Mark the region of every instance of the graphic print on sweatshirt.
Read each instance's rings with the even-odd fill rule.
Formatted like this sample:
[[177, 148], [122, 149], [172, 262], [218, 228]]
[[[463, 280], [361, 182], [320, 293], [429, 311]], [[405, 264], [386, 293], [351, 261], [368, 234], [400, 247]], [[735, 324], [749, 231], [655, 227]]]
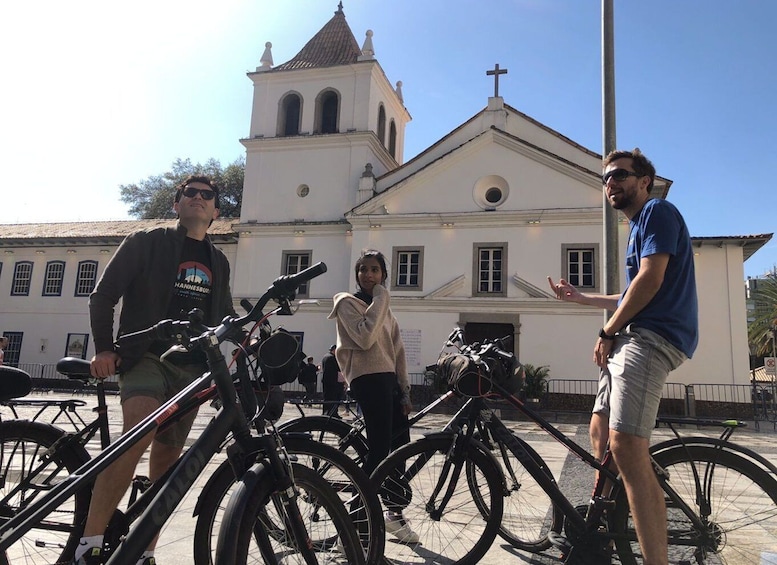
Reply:
[[180, 264], [174, 287], [174, 293], [177, 300], [191, 303], [192, 307], [201, 307], [201, 303], [206, 300], [210, 295], [212, 282], [212, 274], [210, 269], [205, 265], [196, 261], [185, 261]]

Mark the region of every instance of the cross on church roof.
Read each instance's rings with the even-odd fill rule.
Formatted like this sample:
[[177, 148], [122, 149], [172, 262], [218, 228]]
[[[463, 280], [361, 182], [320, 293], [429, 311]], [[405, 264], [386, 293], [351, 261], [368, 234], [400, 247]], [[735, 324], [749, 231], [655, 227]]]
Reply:
[[486, 74], [489, 76], [493, 74], [495, 82], [494, 97], [498, 97], [500, 95], [498, 94], [499, 76], [501, 74], [507, 74], [508, 70], [506, 69], [500, 69], [499, 64], [495, 64], [495, 68], [492, 70], [487, 70]]

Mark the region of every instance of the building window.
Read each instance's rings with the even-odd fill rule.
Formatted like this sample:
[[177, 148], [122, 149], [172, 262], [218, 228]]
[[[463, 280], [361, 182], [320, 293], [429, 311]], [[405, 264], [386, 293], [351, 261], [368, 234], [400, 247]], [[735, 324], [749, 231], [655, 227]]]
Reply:
[[97, 261], [83, 261], [78, 264], [75, 292], [75, 296], [87, 296], [93, 291], [97, 281]]
[[316, 126], [315, 131], [319, 133], [338, 133], [339, 96], [335, 91], [329, 90], [320, 94], [317, 100], [316, 117]]
[[506, 259], [507, 243], [475, 243], [473, 257], [474, 261], [473, 276], [473, 296], [506, 296], [506, 280], [507, 264]]
[[302, 104], [301, 97], [294, 93], [290, 93], [282, 99], [279, 114], [279, 118], [278, 131], [280, 136], [295, 136], [300, 134], [300, 128], [301, 108]]
[[33, 263], [29, 261], [22, 261], [15, 264], [13, 279], [11, 289], [11, 296], [28, 296], [30, 291], [31, 279]]
[[[283, 251], [283, 258], [282, 275], [288, 275], [295, 274], [307, 268], [311, 265], [311, 261], [312, 251]], [[297, 293], [297, 297], [308, 297], [309, 291], [308, 281], [299, 287]]]
[[385, 146], [385, 138], [386, 120], [386, 116], [384, 106], [381, 104], [378, 111], [378, 122], [377, 135], [381, 144]]
[[42, 294], [44, 296], [61, 296], [65, 269], [65, 261], [52, 261], [47, 263]]
[[562, 247], [562, 277], [569, 281], [573, 286], [591, 291], [598, 292], [599, 288], [598, 275], [598, 244], [564, 244]]
[[395, 123], [393, 118], [390, 123], [389, 134], [389, 141], [388, 148], [390, 155], [396, 160], [397, 155], [396, 154], [396, 142], [397, 132]]
[[3, 364], [18, 367], [20, 359], [20, 354], [23, 337], [23, 332], [3, 332], [4, 337], [8, 338], [8, 344], [4, 351]]
[[423, 274], [423, 247], [393, 247], [392, 259], [393, 267], [392, 290], [422, 290]]

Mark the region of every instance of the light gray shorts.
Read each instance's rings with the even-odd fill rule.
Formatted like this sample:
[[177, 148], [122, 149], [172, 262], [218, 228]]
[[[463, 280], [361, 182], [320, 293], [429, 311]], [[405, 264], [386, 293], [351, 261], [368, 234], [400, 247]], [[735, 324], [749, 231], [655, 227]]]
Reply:
[[640, 437], [649, 438], [654, 427], [660, 401], [668, 374], [687, 359], [686, 355], [656, 333], [646, 329], [630, 325], [616, 335], [615, 344], [606, 369], [601, 370], [597, 396], [592, 413], [608, 415], [610, 429]]
[[[146, 353], [143, 358], [126, 373], [119, 376], [120, 398], [122, 403], [129, 398], [140, 396], [155, 398], [161, 405], [194, 381], [198, 377], [207, 370], [206, 366], [200, 364], [179, 366], [166, 362], [161, 361], [159, 357], [150, 353]], [[155, 436], [155, 440], [167, 445], [183, 447], [198, 411], [193, 410], [185, 416]]]

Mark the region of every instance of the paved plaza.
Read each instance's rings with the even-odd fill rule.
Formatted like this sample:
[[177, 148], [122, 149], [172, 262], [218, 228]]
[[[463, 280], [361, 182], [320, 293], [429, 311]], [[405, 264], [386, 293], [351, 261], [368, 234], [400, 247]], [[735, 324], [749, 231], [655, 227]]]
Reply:
[[[528, 442], [542, 457], [549, 466], [565, 494], [575, 503], [585, 503], [590, 493], [593, 477], [589, 468], [581, 463], [560, 444], [530, 422], [504, 422]], [[192, 489], [170, 523], [162, 533], [156, 555], [159, 565], [190, 565], [192, 561], [192, 538], [195, 521], [192, 516], [192, 510], [201, 491], [201, 487], [209, 474], [207, 468], [198, 482], [198, 488]], [[490, 550], [480, 563], [484, 565], [527, 564], [542, 565], [560, 563], [559, 553], [552, 549], [545, 554], [538, 556], [516, 550], [497, 537]], [[736, 432], [733, 439], [763, 455], [777, 464], [777, 434], [770, 425], [762, 425], [760, 433], [751, 427]], [[412, 436], [416, 437], [428, 432], [440, 429], [450, 416], [431, 414], [426, 417], [413, 428]], [[587, 425], [578, 423], [561, 423], [556, 426], [564, 433], [585, 447], [589, 446]], [[109, 415], [112, 427], [112, 435], [119, 435], [121, 415], [117, 396], [110, 396], [109, 401]], [[197, 417], [190, 438], [196, 437], [204, 428], [215, 413], [213, 408], [204, 405]], [[86, 418], [95, 402], [94, 396], [84, 395], [76, 397], [87, 402], [81, 410]], [[653, 440], [657, 442], [672, 437], [671, 431], [665, 427], [654, 431]], [[297, 407], [287, 404], [282, 421], [300, 416]], [[713, 429], [687, 430], [687, 435], [703, 435], [715, 437], [719, 434]], [[62, 394], [33, 393], [30, 398], [72, 398]], [[320, 408], [304, 408], [307, 414], [320, 414]], [[223, 454], [209, 464], [214, 469], [223, 459]], [[147, 458], [138, 469], [141, 474], [146, 472]], [[8, 417], [7, 408], [0, 408], [3, 417]], [[99, 446], [95, 444], [92, 449], [98, 450]]]

